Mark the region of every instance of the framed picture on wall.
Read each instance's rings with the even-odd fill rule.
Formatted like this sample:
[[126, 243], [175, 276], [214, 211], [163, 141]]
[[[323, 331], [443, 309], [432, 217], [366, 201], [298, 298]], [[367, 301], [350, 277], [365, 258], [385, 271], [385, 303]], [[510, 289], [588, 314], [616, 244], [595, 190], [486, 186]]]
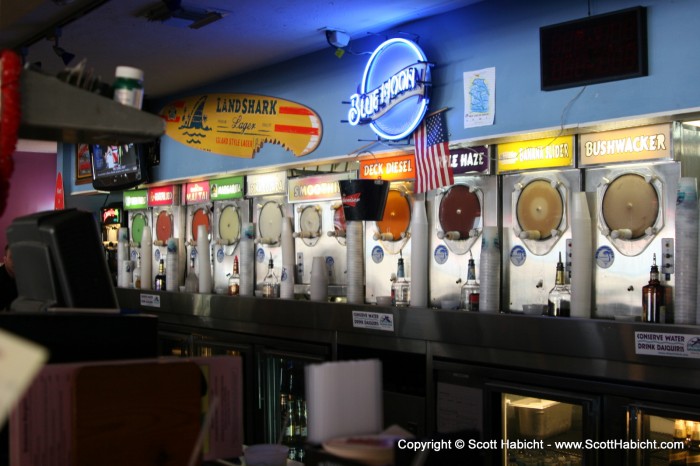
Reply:
[[75, 184], [83, 184], [91, 182], [92, 178], [92, 169], [89, 148], [88, 144], [78, 144], [76, 150], [76, 158], [75, 162], [76, 170], [76, 175]]

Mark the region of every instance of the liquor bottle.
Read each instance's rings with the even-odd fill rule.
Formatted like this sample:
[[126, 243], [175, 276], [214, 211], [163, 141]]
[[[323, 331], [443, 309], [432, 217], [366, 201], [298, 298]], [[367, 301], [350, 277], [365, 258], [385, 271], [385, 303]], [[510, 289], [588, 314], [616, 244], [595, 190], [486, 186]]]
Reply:
[[665, 287], [659, 283], [659, 270], [656, 261], [656, 256], [654, 253], [653, 258], [653, 262], [651, 267], [649, 283], [643, 287], [642, 291], [643, 297], [642, 305], [643, 309], [642, 321], [647, 322], [660, 323], [665, 321], [665, 308], [664, 303], [665, 291]]
[[398, 260], [396, 280], [392, 283], [391, 290], [392, 304], [395, 306], [409, 306], [410, 302], [410, 283], [405, 279], [404, 262], [402, 256]]
[[480, 285], [476, 278], [475, 267], [475, 263], [472, 257], [469, 258], [467, 269], [467, 278], [465, 284], [461, 287], [460, 304], [460, 308], [468, 311], [477, 312], [479, 309], [479, 299]]
[[690, 465], [700, 466], [700, 423], [695, 422], [689, 446], [686, 462], [685, 464]]
[[280, 289], [279, 288], [279, 281], [274, 271], [274, 265], [273, 260], [274, 259], [270, 258], [268, 267], [268, 271], [263, 281], [262, 288], [262, 296], [266, 298], [278, 298]]
[[159, 262], [157, 275], [155, 276], [154, 287], [155, 290], [164, 291], [166, 290], [166, 277], [164, 259], [161, 258]]
[[282, 363], [280, 367], [280, 400], [279, 404], [280, 414], [281, 429], [283, 433], [283, 441], [288, 435], [289, 419], [288, 414], [289, 406], [291, 399], [291, 394], [289, 389], [290, 377], [290, 368], [289, 366], [290, 362]]
[[561, 253], [559, 253], [559, 259], [556, 266], [555, 285], [550, 291], [548, 297], [548, 306], [547, 315], [557, 317], [569, 317], [570, 315], [571, 292], [570, 287], [566, 282], [565, 270], [561, 258]]
[[285, 364], [282, 370], [280, 393], [280, 408], [282, 419], [282, 443], [290, 448], [288, 455], [288, 459], [295, 459], [297, 453], [295, 433], [297, 429], [296, 400], [295, 394], [297, 381], [295, 367], [293, 361], [289, 360]]
[[685, 466], [688, 453], [687, 448], [687, 439], [685, 421], [676, 419], [674, 423], [674, 431], [673, 438], [674, 442], [677, 442], [669, 452], [668, 463], [669, 466]]
[[199, 293], [199, 279], [196, 273], [195, 268], [195, 261], [194, 257], [190, 257], [190, 268], [187, 275], [185, 282], [185, 291], [191, 293]]
[[140, 254], [137, 254], [137, 259], [136, 266], [134, 269], [132, 277], [133, 277], [133, 288], [136, 289], [140, 289], [141, 287], [141, 261]]
[[237, 296], [240, 292], [240, 278], [239, 269], [238, 256], [235, 256], [234, 258], [232, 274], [229, 276], [228, 287], [228, 294], [232, 296]]

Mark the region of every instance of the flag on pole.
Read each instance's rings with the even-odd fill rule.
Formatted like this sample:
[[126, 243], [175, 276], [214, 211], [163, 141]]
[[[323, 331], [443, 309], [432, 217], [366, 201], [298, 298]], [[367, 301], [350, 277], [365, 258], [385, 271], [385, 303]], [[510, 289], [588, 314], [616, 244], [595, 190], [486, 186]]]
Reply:
[[443, 110], [425, 117], [414, 134], [416, 169], [415, 193], [420, 193], [454, 184], [454, 177], [452, 168], [449, 163], [449, 149]]

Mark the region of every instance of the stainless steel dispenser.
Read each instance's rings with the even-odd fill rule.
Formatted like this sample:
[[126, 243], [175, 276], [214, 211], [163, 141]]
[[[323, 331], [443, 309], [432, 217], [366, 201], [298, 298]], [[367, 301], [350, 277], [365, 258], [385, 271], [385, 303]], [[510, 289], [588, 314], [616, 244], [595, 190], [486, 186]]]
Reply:
[[[647, 282], [654, 254], [659, 264], [662, 284], [670, 291], [676, 286], [674, 270], [676, 203], [683, 158], [697, 156], [690, 148], [697, 147], [697, 128], [686, 128], [679, 124], [661, 124], [603, 132], [583, 134], [579, 137], [579, 166], [584, 169], [586, 191], [595, 197], [594, 235], [595, 261], [593, 268], [595, 304], [593, 314], [597, 318], [639, 319], [642, 314], [642, 288]], [[672, 301], [667, 299], [667, 313], [672, 313]], [[694, 164], [688, 164], [682, 171], [689, 171]]]
[[240, 255], [238, 246], [240, 241], [243, 224], [250, 221], [250, 201], [243, 198], [244, 192], [244, 176], [237, 176], [210, 180], [211, 196], [213, 203], [213, 224], [214, 262], [213, 276], [215, 291], [227, 287], [229, 275], [232, 271], [235, 256]]
[[356, 171], [342, 173], [324, 174], [292, 178], [288, 182], [288, 202], [294, 214], [295, 262], [295, 294], [308, 294], [311, 281], [312, 263], [314, 257], [324, 257], [328, 273], [328, 295], [331, 300], [344, 297], [346, 293], [345, 288], [347, 281], [346, 273], [347, 254], [345, 246], [345, 219], [340, 199], [339, 180], [356, 178]]
[[497, 169], [502, 176], [502, 261], [503, 293], [501, 297], [501, 311], [508, 312], [542, 314], [547, 303], [549, 290], [554, 286], [556, 265], [560, 255], [567, 259], [572, 234], [570, 217], [572, 193], [581, 191], [581, 173], [574, 168], [574, 136], [566, 136], [498, 145]]
[[478, 268], [481, 248], [480, 239], [483, 225], [498, 225], [498, 185], [496, 176], [491, 175], [492, 169], [488, 146], [450, 148], [450, 159], [455, 177], [455, 185], [437, 190], [432, 200], [429, 198], [428, 218], [430, 233], [430, 249], [432, 253], [429, 262], [430, 286], [430, 303], [432, 307], [442, 307], [443, 303], [459, 301], [461, 287], [466, 279], [467, 263], [469, 258], [473, 257]]
[[286, 201], [287, 183], [286, 171], [262, 174], [248, 175], [246, 179], [246, 197], [251, 200], [254, 220], [256, 225], [255, 232], [255, 273], [256, 289], [260, 286], [268, 271], [269, 260], [272, 259], [274, 264], [274, 271], [279, 280], [282, 276], [282, 257], [281, 242], [282, 222], [285, 217], [292, 217]]

